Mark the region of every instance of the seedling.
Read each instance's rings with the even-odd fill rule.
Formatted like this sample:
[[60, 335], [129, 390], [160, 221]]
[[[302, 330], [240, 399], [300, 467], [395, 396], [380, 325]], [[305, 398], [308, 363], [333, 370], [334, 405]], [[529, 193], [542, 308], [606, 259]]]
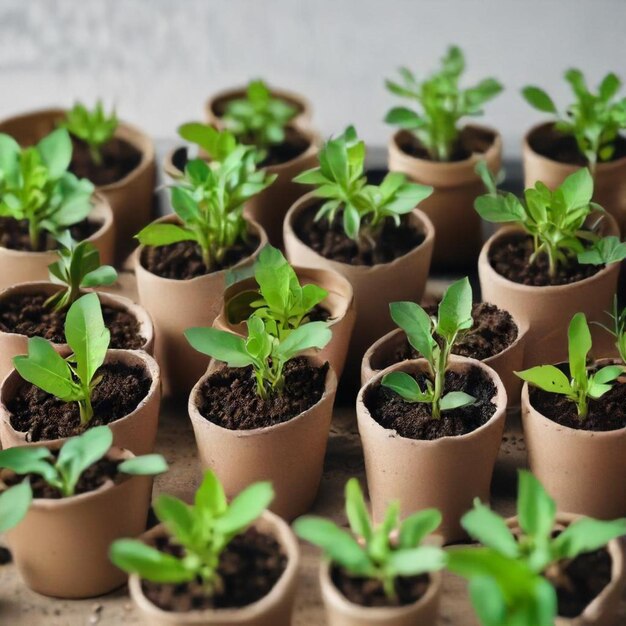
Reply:
[[71, 110], [67, 112], [66, 118], [58, 125], [66, 129], [74, 136], [87, 144], [91, 158], [94, 164], [101, 165], [103, 161], [102, 154], [102, 149], [113, 137], [118, 125], [118, 121], [115, 109], [108, 115], [104, 110], [102, 101], [98, 100], [91, 111], [80, 102], [76, 103]]
[[94, 188], [89, 180], [79, 179], [68, 171], [72, 153], [72, 145], [67, 129], [57, 129], [44, 138], [35, 146], [22, 149], [13, 138], [5, 134], [0, 134], [0, 216], [28, 222], [31, 250], [40, 251], [43, 247], [42, 232], [49, 232], [55, 237], [71, 226], [84, 220], [92, 209], [91, 198]]
[[375, 246], [377, 236], [386, 218], [392, 218], [396, 226], [400, 224], [401, 216], [410, 213], [422, 201], [432, 194], [432, 187], [408, 182], [405, 176], [397, 171], [388, 173], [380, 185], [368, 185], [365, 173], [365, 143], [358, 139], [355, 129], [349, 126], [343, 135], [326, 142], [319, 154], [319, 167], [306, 171], [294, 178], [295, 182], [316, 186], [313, 193], [324, 201], [315, 217], [316, 222], [324, 217], [331, 224], [338, 212], [342, 212], [344, 230], [347, 236], [360, 244], [367, 242]]
[[85, 241], [78, 243], [73, 240], [68, 230], [59, 235], [58, 261], [48, 266], [50, 280], [54, 283], [65, 286], [65, 289], [53, 295], [44, 304], [51, 307], [56, 311], [61, 311], [66, 309], [80, 297], [82, 289], [113, 284], [117, 279], [117, 272], [112, 266], [100, 264], [100, 257], [99, 252], [92, 243]]
[[459, 83], [465, 68], [465, 60], [462, 52], [457, 46], [451, 46], [442, 60], [441, 69], [420, 83], [412, 72], [404, 67], [399, 69], [401, 82], [386, 80], [386, 87], [392, 94], [417, 102], [418, 110], [402, 107], [397, 107], [390, 110], [385, 119], [386, 123], [411, 131], [428, 152], [431, 159], [435, 161], [449, 161], [453, 154], [460, 133], [459, 122], [463, 117], [483, 115], [482, 106], [502, 91], [502, 85], [493, 78], [487, 78], [472, 87], [462, 89]]
[[136, 237], [142, 245], [162, 246], [184, 241], [193, 241], [200, 247], [203, 261], [208, 271], [221, 261], [228, 250], [238, 241], [247, 238], [246, 222], [243, 216], [243, 208], [246, 202], [269, 186], [277, 177], [256, 169], [256, 156], [254, 148], [239, 146], [222, 161], [208, 163], [201, 159], [194, 159], [186, 165], [184, 176], [171, 190], [171, 200], [174, 211], [181, 221], [181, 225], [157, 223], [146, 226]]
[[225, 160], [237, 147], [237, 141], [233, 133], [227, 130], [218, 130], [210, 125], [197, 122], [191, 122], [181, 125], [178, 129], [179, 136], [187, 141], [198, 146], [211, 160], [221, 162]]
[[213, 472], [209, 470], [205, 474], [202, 482], [196, 493], [194, 504], [190, 505], [169, 495], [160, 495], [154, 503], [154, 509], [158, 518], [165, 526], [173, 541], [182, 547], [183, 554], [180, 558], [164, 553], [135, 539], [121, 539], [114, 542], [110, 550], [111, 561], [119, 568], [131, 574], [136, 574], [143, 579], [162, 584], [179, 584], [199, 579], [202, 583], [206, 594], [210, 597], [224, 587], [219, 574], [220, 557], [234, 537], [242, 533], [261, 516], [275, 496], [270, 482], [258, 482], [246, 488], [228, 504], [223, 487]]
[[462, 391], [453, 391], [443, 395], [445, 378], [452, 349], [459, 336], [470, 329], [473, 325], [472, 312], [472, 292], [467, 277], [452, 284], [445, 293], [439, 305], [437, 317], [430, 317], [422, 307], [412, 302], [398, 302], [390, 304], [391, 318], [405, 332], [410, 345], [427, 360], [429, 377], [426, 381], [426, 388], [422, 390], [418, 382], [406, 372], [392, 372], [384, 376], [381, 384], [397, 393], [407, 402], [421, 402], [430, 404], [433, 419], [440, 419], [441, 412], [470, 405], [476, 401], [474, 397]]
[[613, 306], [612, 312], [607, 312], [613, 324], [609, 327], [597, 322], [592, 322], [601, 327], [612, 335], [616, 339], [615, 344], [623, 364], [626, 365], [626, 308], [619, 310], [617, 295], [614, 295]]
[[612, 388], [612, 384], [624, 371], [624, 366], [612, 365], [602, 367], [591, 375], [587, 368], [587, 356], [592, 346], [591, 336], [585, 315], [577, 312], [571, 320], [568, 331], [569, 377], [560, 369], [552, 365], [539, 365], [515, 374], [519, 377], [544, 391], [563, 395], [576, 404], [578, 416], [581, 421], [587, 417], [589, 399], [599, 399]]
[[543, 90], [535, 86], [527, 86], [522, 91], [522, 95], [531, 106], [540, 111], [553, 114], [556, 118], [555, 127], [558, 131], [574, 137], [580, 154], [587, 160], [590, 170], [594, 173], [598, 162], [604, 162], [610, 160], [614, 154], [619, 131], [626, 128], [626, 98], [616, 99], [617, 94], [621, 87], [621, 80], [613, 73], [606, 74], [599, 85], [597, 93], [593, 93], [587, 86], [583, 73], [577, 69], [569, 69], [564, 76], [574, 94], [574, 102], [565, 109], [564, 113], [560, 114], [552, 98]]
[[286, 338], [282, 340], [270, 333], [271, 324], [253, 314], [247, 321], [247, 337], [243, 338], [232, 333], [212, 328], [192, 328], [185, 331], [185, 336], [194, 349], [213, 358], [225, 362], [230, 368], [252, 366], [256, 381], [257, 394], [265, 400], [270, 393], [281, 393], [284, 385], [283, 368], [288, 361], [307, 350], [324, 348], [333, 335], [325, 322], [308, 322], [291, 331]]
[[96, 373], [104, 361], [110, 340], [110, 333], [104, 324], [100, 303], [97, 294], [91, 293], [80, 297], [68, 310], [65, 325], [65, 338], [73, 353], [65, 359], [57, 353], [51, 343], [40, 337], [31, 337], [28, 341], [28, 354], [14, 357], [13, 362], [15, 368], [22, 378], [64, 402], [78, 402], [81, 426], [87, 426], [93, 415], [91, 398], [94, 389], [102, 379]]
[[[32, 446], [8, 448], [0, 452], [0, 469], [9, 470], [20, 476], [34, 474], [41, 477], [49, 486], [58, 490], [64, 499], [73, 496], [80, 478], [85, 471], [104, 457], [112, 446], [113, 436], [111, 429], [107, 426], [97, 426], [76, 437], [69, 438], [61, 447], [56, 456], [48, 448]], [[0, 494], [0, 532], [4, 532], [16, 526], [27, 514], [33, 499], [33, 493], [30, 481], [26, 479], [14, 486], [6, 488]], [[164, 458], [158, 454], [150, 454], [124, 460], [116, 467], [119, 473], [131, 475], [155, 475], [167, 471], [168, 467]]]

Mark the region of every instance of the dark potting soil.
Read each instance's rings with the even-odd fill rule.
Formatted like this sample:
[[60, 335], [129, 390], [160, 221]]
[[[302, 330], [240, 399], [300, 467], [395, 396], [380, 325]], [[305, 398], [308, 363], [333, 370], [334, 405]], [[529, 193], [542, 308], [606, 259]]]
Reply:
[[295, 234], [306, 244], [323, 257], [346, 264], [371, 266], [390, 262], [408, 253], [420, 245], [425, 239], [424, 233], [411, 224], [407, 216], [402, 216], [400, 226], [396, 227], [392, 219], [386, 219], [376, 241], [363, 241], [359, 243], [349, 238], [343, 230], [343, 212], [337, 213], [331, 224], [324, 218], [315, 222], [315, 215], [322, 203], [317, 203], [302, 211], [294, 226]]
[[228, 250], [221, 261], [216, 263], [209, 271], [202, 259], [201, 249], [197, 243], [190, 241], [186, 241], [163, 246], [146, 246], [143, 250], [141, 256], [141, 262], [144, 268], [153, 273], [164, 278], [179, 280], [187, 280], [210, 273], [230, 268], [252, 255], [258, 247], [260, 240], [255, 236], [248, 236], [246, 240], [239, 241]]
[[[250, 528], [232, 540], [221, 555], [218, 570], [219, 581], [214, 595], [208, 596], [199, 580], [178, 584], [160, 584], [142, 580], [142, 588], [144, 593], [151, 602], [163, 610], [175, 612], [185, 612], [195, 610], [237, 608], [249, 605], [266, 596], [281, 577], [287, 566], [287, 559], [277, 541], [269, 535]], [[159, 550], [181, 558], [185, 554], [180, 546], [171, 542], [168, 537], [158, 537], [153, 545]]]
[[[493, 144], [495, 140], [494, 133], [475, 127], [469, 126], [462, 129], [455, 145], [452, 150], [451, 156], [448, 162], [452, 162], [461, 161], [467, 159], [474, 153], [485, 153]], [[416, 158], [427, 160], [432, 160], [427, 150], [417, 138], [411, 132], [404, 132], [398, 135], [398, 147], [407, 154]]]
[[313, 406], [320, 400], [324, 393], [328, 364], [317, 367], [309, 364], [306, 358], [300, 357], [288, 361], [284, 368], [284, 387], [282, 393], [270, 394], [266, 400], [256, 394], [256, 385], [252, 367], [240, 368], [222, 368], [211, 375], [202, 386], [198, 401], [200, 414], [213, 423], [231, 430], [244, 430], [271, 426], [287, 421]]
[[[79, 408], [77, 402], [64, 402], [25, 381], [13, 398], [7, 402], [7, 407], [11, 414], [10, 421], [13, 428], [18, 431], [27, 433], [27, 440], [34, 442], [78, 435], [84, 431], [80, 424]], [[103, 378], [93, 391], [92, 400], [94, 415], [90, 422], [89, 427], [109, 424], [131, 413], [147, 395], [152, 381], [144, 369], [138, 366], [131, 366], [117, 362], [103, 365], [97, 373]]]
[[[378, 383], [370, 388], [364, 397], [364, 401], [373, 419], [386, 429], [394, 430], [402, 437], [423, 440], [432, 440], [447, 436], [458, 436], [468, 434], [486, 423], [497, 410], [492, 401], [497, 391], [492, 380], [479, 368], [472, 367], [464, 373], [449, 371], [445, 374], [444, 394], [453, 391], [463, 391], [476, 398], [476, 402], [472, 405], [443, 412], [439, 419], [432, 419], [430, 403], [410, 403], [405, 401], [396, 393]], [[418, 373], [415, 377], [423, 390], [425, 387], [426, 374]]]
[[[45, 293], [20, 294], [4, 298], [0, 303], [0, 330], [24, 335], [28, 337], [40, 336], [54, 343], [65, 343], [64, 327], [67, 311], [56, 311], [44, 305], [48, 297]], [[102, 311], [105, 324], [111, 334], [110, 348], [127, 349], [139, 349], [145, 342], [145, 338], [141, 336], [139, 322], [130, 312], [104, 305]]]
[[405, 606], [417, 602], [426, 592], [431, 581], [427, 574], [409, 577], [398, 577], [395, 581], [395, 588], [398, 600], [391, 602], [384, 592], [381, 582], [373, 579], [351, 576], [341, 567], [332, 567], [331, 576], [332, 581], [339, 591], [351, 602], [360, 606], [371, 607]]
[[509, 280], [520, 284], [536, 286], [563, 285], [574, 283], [594, 275], [602, 269], [604, 265], [595, 266], [579, 264], [574, 257], [567, 266], [559, 265], [555, 277], [550, 277], [549, 272], [549, 264], [547, 255], [543, 254], [538, 257], [534, 263], [530, 264], [530, 258], [534, 251], [532, 237], [522, 233], [513, 233], [495, 240], [489, 251], [489, 260], [491, 265], [497, 273]]
[[73, 152], [70, 169], [76, 176], [90, 180], [95, 186], [104, 186], [120, 181], [133, 171], [141, 163], [142, 153], [130, 143], [122, 139], [114, 137], [101, 148], [102, 160], [101, 164], [94, 163], [86, 143], [72, 136]]
[[0, 546], [0, 566], [10, 564], [12, 561], [12, 554], [11, 554], [10, 550], [3, 546]]
[[[0, 217], [0, 246], [9, 249], [23, 251], [33, 251], [30, 240], [27, 220], [16, 220], [10, 217]], [[81, 222], [70, 227], [69, 230], [74, 240], [79, 241], [85, 240], [93, 235], [102, 227], [102, 223], [88, 219]], [[48, 233], [42, 232], [39, 245], [36, 251], [57, 250], [57, 243]]]

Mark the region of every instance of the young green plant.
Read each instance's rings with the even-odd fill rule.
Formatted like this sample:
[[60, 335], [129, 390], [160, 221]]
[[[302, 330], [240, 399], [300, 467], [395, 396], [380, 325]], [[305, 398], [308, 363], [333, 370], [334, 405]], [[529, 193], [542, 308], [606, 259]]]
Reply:
[[[18, 476], [36, 475], [41, 477], [47, 485], [57, 490], [64, 499], [75, 495], [78, 482], [85, 471], [105, 457], [113, 442], [113, 435], [109, 426], [97, 426], [76, 437], [69, 438], [61, 447], [56, 456], [46, 447], [30, 446], [10, 448], [0, 451], [0, 470], [9, 470]], [[4, 532], [16, 526], [27, 514], [33, 499], [33, 492], [29, 479], [25, 478], [14, 486], [4, 488], [0, 494], [0, 532]], [[117, 467], [117, 472], [129, 475], [155, 475], [167, 471], [168, 467], [164, 458], [158, 454], [150, 454], [124, 460]]]
[[426, 381], [425, 389], [421, 388], [418, 382], [406, 372], [392, 372], [385, 375], [381, 384], [400, 395], [406, 402], [421, 402], [430, 404], [433, 419], [440, 419], [441, 412], [470, 405], [476, 401], [474, 397], [462, 391], [454, 391], [444, 394], [445, 375], [452, 349], [459, 336], [473, 326], [472, 311], [472, 291], [467, 277], [452, 284], [446, 291], [438, 309], [438, 316], [431, 318], [422, 307], [412, 302], [398, 302], [390, 304], [390, 310], [393, 321], [406, 333], [408, 341], [419, 354], [427, 361], [429, 377]]
[[223, 162], [237, 148], [238, 144], [234, 134], [227, 130], [218, 130], [211, 125], [198, 122], [191, 122], [181, 125], [178, 129], [178, 133], [180, 137], [197, 146], [213, 161]]
[[569, 377], [558, 367], [551, 365], [541, 365], [519, 372], [515, 372], [518, 377], [532, 385], [547, 392], [563, 395], [576, 404], [578, 416], [581, 421], [587, 417], [588, 411], [589, 399], [597, 400], [611, 390], [613, 382], [625, 371], [624, 366], [616, 365], [610, 365], [603, 367], [591, 374], [587, 367], [587, 356], [592, 346], [592, 340], [585, 314], [578, 312], [571, 320], [568, 331], [568, 345]]
[[65, 359], [55, 350], [51, 343], [40, 337], [31, 337], [28, 341], [28, 354], [14, 357], [13, 362], [15, 368], [22, 378], [39, 388], [65, 402], [77, 402], [80, 414], [80, 423], [85, 428], [94, 414], [91, 400], [94, 388], [100, 383], [101, 377], [96, 374], [104, 361], [110, 341], [110, 333], [104, 324], [101, 307], [97, 294], [90, 293], [76, 300], [68, 310], [65, 323], [65, 338], [73, 354]]
[[190, 505], [169, 495], [160, 495], [154, 503], [154, 509], [158, 518], [165, 526], [173, 542], [181, 546], [183, 554], [180, 558], [160, 551], [138, 540], [122, 539], [115, 541], [110, 548], [110, 560], [119, 568], [131, 574], [136, 574], [143, 579], [162, 584], [180, 584], [200, 579], [206, 595], [211, 596], [223, 589], [223, 583], [219, 573], [220, 557], [234, 537], [242, 533], [262, 515], [272, 501], [274, 493], [270, 482], [258, 482], [246, 488], [228, 504], [223, 487], [213, 472], [209, 470], [205, 474], [202, 482], [195, 495], [194, 505]]
[[615, 347], [617, 348], [621, 361], [626, 367], [626, 308], [620, 310], [619, 308], [617, 294], [614, 297], [612, 311], [607, 312], [612, 322], [611, 326], [607, 326], [598, 322], [592, 322], [601, 327], [614, 337], [615, 341]]
[[428, 152], [432, 160], [445, 162], [451, 159], [458, 141], [460, 132], [459, 123], [462, 118], [482, 115], [482, 106], [502, 91], [502, 85], [493, 78], [484, 79], [472, 87], [462, 89], [459, 83], [465, 68], [465, 60], [462, 52], [457, 46], [451, 46], [442, 60], [440, 69], [420, 83], [410, 70], [404, 67], [399, 70], [401, 82], [387, 80], [385, 84], [390, 92], [417, 104], [417, 110], [405, 107], [395, 107], [388, 112], [385, 121], [390, 124], [411, 132]]

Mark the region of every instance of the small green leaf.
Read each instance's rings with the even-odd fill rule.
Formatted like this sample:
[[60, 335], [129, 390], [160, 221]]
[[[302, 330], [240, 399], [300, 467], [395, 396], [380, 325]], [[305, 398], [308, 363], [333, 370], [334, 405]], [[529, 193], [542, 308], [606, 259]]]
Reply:
[[381, 381], [382, 386], [390, 389], [399, 395], [407, 402], [427, 402], [431, 399], [429, 394], [422, 391], [417, 382], [412, 376], [405, 372], [396, 371], [386, 374]]
[[372, 535], [372, 526], [370, 518], [358, 480], [352, 477], [346, 484], [345, 490], [346, 512], [351, 529], [354, 534], [362, 537], [366, 542], [370, 540]]
[[434, 532], [440, 526], [442, 519], [442, 514], [436, 509], [425, 509], [409, 516], [402, 522], [399, 535], [399, 546], [405, 549], [417, 547], [424, 539], [428, 535]]
[[127, 459], [118, 466], [118, 471], [126, 474], [135, 475], [155, 475], [165, 473], [168, 469], [168, 465], [163, 456], [159, 454], [150, 454]]
[[461, 520], [461, 524], [471, 537], [485, 546], [493, 549], [506, 557], [515, 558], [519, 557], [520, 551], [516, 540], [506, 523], [505, 520], [476, 499], [474, 502], [474, 508], [466, 513]]
[[270, 482], [257, 482], [240, 492], [232, 501], [222, 516], [216, 521], [215, 526], [218, 531], [227, 535], [233, 535], [242, 531], [259, 518], [269, 505], [274, 497], [274, 491]]
[[25, 517], [30, 507], [33, 497], [31, 486], [27, 480], [21, 483], [5, 490], [0, 495], [0, 532], [5, 532], [18, 525]]
[[536, 477], [528, 471], [519, 471], [517, 509], [520, 526], [524, 532], [533, 537], [549, 537], [553, 529], [556, 515], [556, 503], [547, 493]]
[[537, 87], [529, 86], [522, 89], [522, 94], [525, 100], [533, 107], [539, 111], [556, 114], [557, 112], [556, 106], [548, 94], [543, 90]]
[[187, 229], [173, 224], [150, 224], [140, 231], [136, 236], [141, 245], [150, 246], [161, 246], [168, 245], [184, 241], [195, 241], [196, 237], [194, 233]]
[[37, 150], [41, 156], [42, 160], [48, 169], [50, 177], [54, 180], [59, 179], [67, 170], [71, 161], [72, 151], [72, 143], [68, 132], [64, 129], [56, 129], [42, 139], [37, 145]]
[[610, 521], [602, 521], [583, 517], [574, 521], [554, 539], [553, 546], [556, 559], [572, 559], [581, 554], [594, 551], [603, 547], [610, 541], [626, 535], [626, 518]]
[[447, 561], [445, 552], [439, 548], [434, 546], [422, 546], [414, 548], [397, 550], [392, 552], [389, 559], [389, 567], [392, 572], [398, 576], [415, 576], [423, 573], [427, 573], [442, 570], [445, 566]]
[[543, 365], [541, 366], [536, 366], [521, 372], [514, 372], [517, 376], [533, 385], [538, 387], [544, 391], [566, 395], [570, 395], [572, 391], [569, 380], [565, 374], [557, 368], [551, 365]]
[[302, 352], [313, 348], [320, 349], [324, 348], [328, 343], [332, 337], [332, 333], [325, 322], [309, 322], [293, 330], [283, 342], [277, 347], [277, 352], [285, 361]]
[[432, 323], [431, 319], [425, 311], [418, 305], [412, 302], [392, 302], [389, 306], [392, 319], [406, 334], [411, 345], [431, 363], [433, 360], [433, 349], [436, 344], [432, 336]]
[[468, 278], [466, 277], [455, 282], [447, 289], [439, 306], [438, 316], [437, 333], [443, 337], [448, 339], [456, 335], [459, 330], [471, 328], [473, 323], [472, 316], [472, 291]]
[[213, 358], [227, 363], [229, 367], [244, 367], [252, 364], [252, 360], [246, 351], [245, 346], [245, 340], [241, 337], [231, 333], [212, 328], [192, 328], [185, 331], [185, 336], [187, 340], [194, 349]]
[[476, 398], [462, 391], [454, 391], [443, 395], [440, 401], [440, 410], [443, 411], [456, 409], [471, 405], [476, 402]]

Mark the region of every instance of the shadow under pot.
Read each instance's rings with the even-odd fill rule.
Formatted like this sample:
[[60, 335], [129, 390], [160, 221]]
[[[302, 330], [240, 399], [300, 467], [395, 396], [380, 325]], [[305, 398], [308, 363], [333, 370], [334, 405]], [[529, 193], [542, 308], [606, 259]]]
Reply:
[[[297, 585], [298, 568], [300, 559], [298, 543], [289, 527], [283, 520], [269, 512], [265, 512], [253, 525], [252, 532], [266, 536], [275, 543], [278, 558], [284, 565], [284, 569], [267, 594], [245, 606], [233, 606], [226, 596], [219, 601], [227, 606], [217, 608], [195, 609], [183, 612], [172, 607], [166, 608], [159, 606], [156, 601], [162, 591], [171, 597], [189, 595], [189, 585], [185, 583], [174, 585], [148, 583], [141, 580], [136, 574], [129, 577], [129, 594], [150, 626], [182, 626], [186, 625], [203, 626], [285, 626], [291, 623]], [[167, 544], [167, 532], [162, 524], [142, 535], [143, 540], [149, 544]], [[235, 579], [245, 578], [249, 580], [261, 574], [254, 571], [254, 563], [244, 571], [231, 571], [227, 574]], [[252, 531], [248, 531], [232, 540], [243, 544]], [[167, 593], [167, 588], [176, 587], [176, 594]], [[241, 583], [234, 582], [241, 592]]]
[[[554, 191], [570, 175], [588, 164], [587, 160], [580, 154], [575, 139], [556, 130], [552, 121], [532, 127], [523, 139], [523, 155], [524, 179], [525, 188], [531, 188], [538, 180]], [[622, 233], [626, 230], [626, 138], [620, 135], [616, 138], [614, 156], [608, 161], [598, 161], [594, 175], [594, 191], [593, 200], [605, 208], [616, 220]]]
[[[248, 241], [239, 243], [228, 251], [222, 265], [207, 274], [196, 242], [185, 242], [159, 247], [140, 246], [135, 254], [134, 267], [140, 303], [150, 314], [154, 323], [156, 335], [155, 353], [162, 370], [164, 395], [186, 395], [208, 368], [209, 358], [192, 349], [184, 335], [184, 331], [190, 328], [211, 326], [221, 308], [228, 270], [253, 264], [260, 251], [268, 241], [264, 231], [256, 222], [248, 221]], [[156, 223], [180, 223], [176, 216], [170, 215], [156, 221]]]
[[[83, 479], [79, 480], [77, 494], [69, 497], [51, 497], [47, 489], [42, 495], [40, 481], [36, 478], [32, 480], [34, 498], [26, 516], [17, 526], [6, 532], [6, 538], [19, 573], [27, 586], [32, 590], [47, 596], [76, 599], [103, 595], [124, 584], [126, 575], [111, 563], [108, 557], [109, 545], [117, 539], [137, 536], [145, 530], [152, 489], [152, 476], [132, 476], [117, 474], [108, 463], [100, 463], [96, 479], [83, 486]], [[105, 458], [110, 461], [122, 461], [134, 456], [130, 451], [112, 447]], [[1, 470], [0, 478], [4, 481], [16, 476], [8, 470]], [[60, 442], [45, 444], [53, 450], [59, 450]]]
[[[626, 377], [622, 376], [603, 397], [597, 400], [590, 399], [587, 418], [578, 418], [576, 404], [559, 394], [548, 393], [524, 383], [522, 393], [522, 421], [530, 468], [557, 503], [558, 510], [609, 520], [626, 516], [626, 404]], [[619, 362], [607, 359], [596, 362], [597, 368]], [[566, 364], [559, 366], [567, 372], [568, 368]]]
[[[65, 288], [49, 282], [33, 282], [19, 284], [0, 292], [0, 381], [13, 369], [13, 357], [27, 353], [28, 339], [35, 336], [40, 336], [50, 341], [61, 355], [66, 356], [71, 352], [65, 341], [64, 326], [67, 311], [57, 312], [45, 306], [46, 300]], [[154, 345], [154, 330], [152, 321], [147, 311], [127, 298], [98, 291], [98, 296], [102, 306], [104, 321], [111, 334], [110, 347], [116, 349], [143, 350], [152, 356]]]
[[310, 193], [293, 204], [286, 217], [284, 227], [285, 252], [288, 259], [295, 266], [334, 270], [345, 277], [352, 285], [355, 301], [356, 319], [349, 348], [344, 377], [358, 386], [359, 370], [363, 354], [374, 341], [393, 328], [394, 324], [389, 314], [389, 303], [402, 300], [421, 301], [427, 279], [435, 234], [432, 224], [423, 212], [417, 209], [403, 217], [400, 228], [396, 228], [391, 220], [386, 220], [375, 249], [369, 244], [359, 249], [357, 243], [345, 236], [339, 215], [330, 225], [327, 220], [314, 221], [314, 216], [322, 201]]
[[474, 267], [482, 244], [482, 222], [473, 205], [476, 197], [484, 193], [484, 185], [475, 171], [476, 163], [485, 159], [490, 170], [496, 174], [501, 168], [502, 141], [500, 135], [494, 130], [483, 126], [466, 125], [461, 132], [458, 149], [454, 159], [447, 162], [433, 161], [411, 132], [404, 130], [398, 131], [391, 138], [388, 145], [388, 166], [390, 171], [402, 172], [415, 182], [434, 187], [433, 193], [420, 204], [420, 208], [432, 221], [436, 234], [432, 266], [438, 270], [458, 270]]
[[[524, 368], [539, 364], [558, 362], [567, 358], [567, 327], [576, 312], [584, 312], [589, 322], [602, 321], [607, 323], [606, 312], [611, 310], [619, 274], [620, 264], [616, 263], [606, 266], [579, 265], [575, 260], [566, 273], [561, 271], [551, 285], [546, 264], [541, 257], [531, 271], [528, 261], [533, 249], [531, 237], [517, 227], [501, 227], [484, 245], [479, 258], [478, 269], [482, 299], [507, 310], [519, 321], [528, 325], [524, 357]], [[611, 215], [606, 215], [601, 226], [601, 236], [615, 235], [619, 232]], [[592, 325], [592, 335], [602, 336], [606, 332]]]
[[[105, 362], [99, 372], [104, 377], [91, 393], [94, 416], [87, 427], [105, 424], [110, 426], [113, 436], [113, 445], [131, 450], [134, 454], [141, 455], [153, 452], [156, 438], [161, 395], [159, 369], [155, 360], [143, 351], [118, 350], [112, 349], [107, 351]], [[64, 402], [24, 381], [16, 370], [12, 370], [0, 386], [0, 440], [3, 449], [41, 442], [46, 445], [57, 444], [84, 431], [80, 423], [79, 409], [76, 402]]]
[[193, 389], [189, 398], [188, 410], [195, 436], [202, 468], [214, 470], [222, 483], [227, 496], [231, 498], [255, 481], [266, 480], [272, 482], [276, 494], [269, 509], [289, 521], [308, 511], [315, 500], [321, 479], [337, 383], [336, 375], [330, 367], [317, 356], [294, 358], [284, 366], [285, 384], [281, 394], [270, 394], [267, 400], [262, 400], [256, 393], [254, 375], [251, 368], [228, 368], [214, 362]]
[[[316, 353], [322, 362], [328, 361], [339, 380], [344, 368], [348, 347], [354, 324], [355, 314], [353, 291], [349, 281], [335, 271], [310, 268], [293, 267], [301, 285], [314, 284], [326, 290], [329, 295], [308, 315], [309, 321], [326, 321], [332, 332], [332, 337], [327, 346]], [[236, 299], [244, 299], [249, 294], [251, 301], [258, 296], [258, 285], [253, 276], [229, 286], [224, 293], [223, 307], [212, 325], [216, 328], [245, 336], [247, 331], [245, 322], [253, 310], [252, 307], [238, 304]]]
[[[104, 165], [100, 166], [93, 163], [86, 144], [72, 136], [73, 155], [69, 170], [81, 178], [87, 178], [95, 185], [98, 192], [105, 197], [111, 208], [115, 221], [116, 238], [111, 244], [114, 248], [116, 262], [120, 262], [131, 249], [134, 235], [150, 221], [153, 208], [153, 194], [156, 181], [155, 150], [151, 138], [136, 127], [124, 122], [119, 122], [113, 138], [102, 149]], [[35, 144], [57, 127], [58, 123], [66, 117], [65, 109], [55, 108], [32, 112], [8, 118], [0, 122], [0, 132], [10, 134], [23, 146]], [[113, 259], [105, 259], [103, 263], [111, 263]], [[40, 276], [29, 280], [42, 279], [46, 276]]]
[[[9, 217], [0, 217], [0, 286], [0, 290], [19, 283], [48, 280], [48, 266], [57, 261], [56, 243], [51, 236], [46, 237], [44, 251], [32, 251], [28, 235], [28, 224], [24, 221], [18, 221]], [[114, 260], [114, 251], [116, 232], [112, 211], [105, 197], [99, 194], [93, 194], [93, 207], [87, 219], [69, 229], [74, 239], [78, 241], [86, 240], [92, 243], [99, 251], [102, 264], [112, 264]]]
[[385, 374], [398, 371], [409, 373], [424, 385], [428, 365], [424, 359], [398, 363], [378, 373], [361, 389], [357, 398], [357, 423], [364, 452], [366, 473], [374, 519], [380, 522], [390, 502], [399, 501], [403, 518], [415, 511], [433, 507], [441, 511], [443, 520], [438, 532], [446, 543], [462, 540], [468, 536], [460, 524], [460, 517], [471, 508], [475, 497], [486, 503], [490, 498], [490, 484], [504, 429], [507, 398], [502, 382], [495, 371], [482, 362], [452, 355], [446, 375], [444, 391], [464, 391], [477, 399], [473, 405], [442, 412], [441, 418], [433, 419], [429, 403], [408, 403], [392, 390], [382, 387], [381, 382]]

